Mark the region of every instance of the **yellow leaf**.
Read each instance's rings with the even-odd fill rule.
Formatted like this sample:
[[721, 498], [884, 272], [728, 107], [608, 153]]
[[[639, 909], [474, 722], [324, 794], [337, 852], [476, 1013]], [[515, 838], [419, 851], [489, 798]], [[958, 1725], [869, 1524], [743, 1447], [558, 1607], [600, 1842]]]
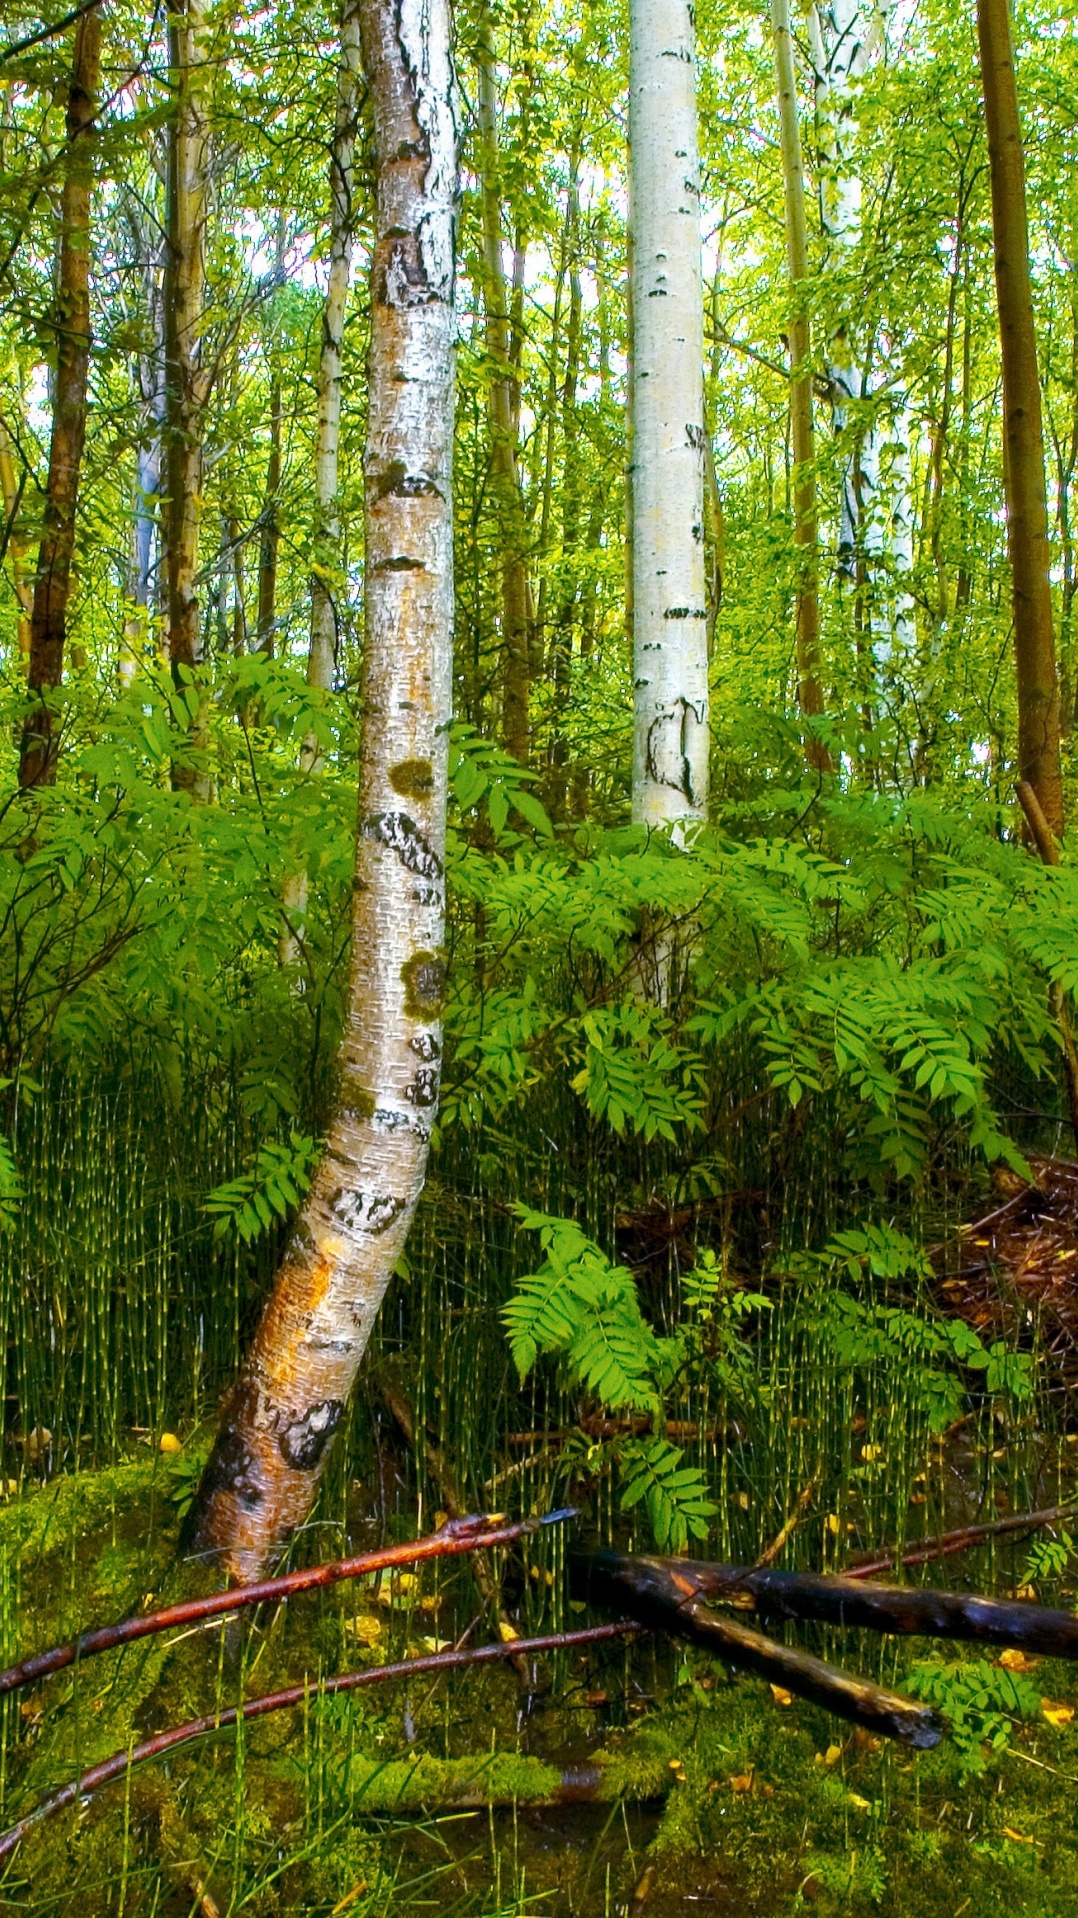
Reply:
[[182, 1441], [173, 1433], [166, 1431], [161, 1434], [158, 1447], [160, 1454], [176, 1454], [182, 1450]]
[[743, 1774], [730, 1776], [730, 1784], [735, 1794], [746, 1794], [752, 1791], [753, 1786], [754, 1774], [751, 1769]]
[[1032, 1845], [1035, 1844], [1033, 1838], [1021, 1833], [1014, 1828], [1009, 1826], [1004, 1826], [1004, 1836], [1015, 1842]]
[[836, 1536], [840, 1530], [840, 1520], [838, 1515], [834, 1513], [830, 1513], [826, 1515], [825, 1523], [826, 1529], [832, 1536]]
[[1072, 1705], [1055, 1703], [1049, 1700], [1042, 1700], [1042, 1709], [1044, 1717], [1053, 1728], [1062, 1730], [1074, 1720], [1075, 1710]]
[[853, 1792], [849, 1792], [848, 1797], [850, 1804], [856, 1808], [862, 1810], [871, 1810], [871, 1802]]
[[1001, 1652], [997, 1663], [1004, 1669], [1021, 1674], [1029, 1673], [1037, 1669], [1041, 1661], [1037, 1658], [1028, 1656], [1018, 1648], [1008, 1647]]
[[882, 1445], [874, 1444], [866, 1444], [861, 1447], [861, 1457], [865, 1462], [872, 1463], [877, 1461], [883, 1457], [884, 1449]]
[[419, 1581], [416, 1574], [409, 1572], [400, 1572], [395, 1575], [396, 1590], [403, 1595], [407, 1595], [417, 1590]]
[[792, 1692], [783, 1687], [772, 1683], [770, 1687], [775, 1703], [783, 1707], [791, 1706], [793, 1700]]
[[830, 1744], [824, 1755], [824, 1762], [825, 1766], [830, 1767], [837, 1763], [842, 1755], [842, 1747], [836, 1744]]
[[383, 1628], [382, 1621], [374, 1614], [365, 1613], [357, 1615], [354, 1619], [346, 1621], [346, 1629], [364, 1644], [375, 1644], [382, 1635]]
[[520, 1634], [508, 1621], [503, 1619], [499, 1621], [499, 1635], [503, 1642], [509, 1643], [519, 1638]]

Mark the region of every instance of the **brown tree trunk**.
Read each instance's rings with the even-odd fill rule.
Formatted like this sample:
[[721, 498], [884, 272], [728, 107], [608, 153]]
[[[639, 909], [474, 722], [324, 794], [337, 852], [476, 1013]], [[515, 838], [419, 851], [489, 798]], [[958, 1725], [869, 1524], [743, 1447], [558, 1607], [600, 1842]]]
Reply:
[[[809, 269], [802, 155], [798, 119], [795, 72], [788, 0], [772, 0], [772, 20], [784, 188], [788, 268], [790, 283], [789, 349], [790, 353], [790, 424], [794, 467], [793, 480], [794, 528], [798, 559], [796, 602], [796, 647], [799, 705], [802, 716], [810, 721], [825, 711], [820, 674], [820, 632], [818, 590], [818, 549], [810, 327], [805, 292]], [[830, 754], [810, 729], [805, 739], [805, 758], [811, 771], [831, 771]]]
[[179, 0], [167, 19], [173, 104], [168, 137], [165, 275], [164, 279], [166, 503], [164, 517], [166, 553], [168, 650], [174, 682], [193, 704], [184, 751], [173, 764], [172, 785], [203, 804], [211, 793], [207, 764], [208, 735], [204, 697], [193, 688], [202, 649], [197, 577], [203, 467], [203, 427], [209, 385], [202, 358], [205, 229], [207, 206], [208, 140], [203, 101], [205, 52], [203, 0]]
[[995, 270], [1000, 327], [1006, 461], [1004, 468], [1012, 590], [1018, 705], [1018, 775], [1032, 786], [1051, 831], [1061, 837], [1064, 823], [1059, 748], [1059, 703], [1051, 601], [1041, 408], [1030, 279], [1024, 170], [1008, 0], [977, 0], [977, 23], [990, 164]]
[[448, 728], [451, 708], [453, 585], [452, 501], [454, 216], [457, 166], [448, 0], [428, 0], [423, 15], [406, 0], [358, 0], [363, 50], [375, 120], [377, 204], [371, 278], [368, 432], [365, 462], [366, 624], [350, 997], [340, 1061], [340, 1100], [324, 1154], [239, 1381], [228, 1400], [193, 1512], [193, 1540], [243, 1582], [254, 1578], [310, 1512], [329, 1439], [338, 1424], [422, 1188], [439, 1086], [444, 955], [444, 857]]
[[530, 753], [530, 691], [532, 643], [532, 604], [526, 561], [526, 526], [518, 462], [517, 413], [519, 405], [518, 381], [511, 350], [509, 302], [502, 259], [501, 215], [494, 35], [487, 7], [480, 18], [477, 52], [478, 76], [478, 114], [486, 347], [491, 366], [489, 409], [493, 476], [500, 523], [502, 586], [502, 637], [504, 660], [502, 728], [505, 748], [524, 764]]
[[54, 783], [58, 745], [49, 694], [62, 681], [77, 502], [86, 424], [90, 331], [89, 283], [91, 254], [90, 218], [101, 35], [100, 12], [96, 7], [78, 22], [66, 118], [66, 162], [62, 197], [56, 316], [57, 361], [45, 513], [34, 586], [27, 688], [38, 696], [25, 721], [18, 781], [23, 789]]

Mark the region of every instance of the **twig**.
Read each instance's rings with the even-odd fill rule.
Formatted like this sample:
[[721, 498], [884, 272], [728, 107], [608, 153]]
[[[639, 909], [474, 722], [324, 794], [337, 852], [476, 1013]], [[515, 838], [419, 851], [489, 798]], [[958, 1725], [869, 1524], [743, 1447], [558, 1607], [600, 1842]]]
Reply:
[[847, 1568], [843, 1576], [849, 1579], [864, 1579], [898, 1567], [927, 1563], [968, 1549], [990, 1538], [1027, 1530], [1038, 1529], [1059, 1519], [1078, 1516], [1078, 1507], [1073, 1500], [1066, 1504], [1030, 1513], [1014, 1515], [994, 1521], [965, 1527], [943, 1534], [905, 1551], [899, 1557], [893, 1554]]
[[816, 1474], [805, 1485], [788, 1517], [776, 1536], [760, 1555], [756, 1562], [756, 1568], [763, 1568], [773, 1564], [782, 1551], [810, 1503], [815, 1491], [818, 1479]]
[[167, 1630], [213, 1618], [259, 1603], [285, 1599], [303, 1591], [323, 1588], [370, 1573], [433, 1559], [458, 1555], [512, 1542], [547, 1524], [560, 1522], [573, 1515], [571, 1507], [539, 1518], [508, 1522], [495, 1516], [475, 1515], [451, 1520], [437, 1532], [422, 1539], [307, 1568], [253, 1584], [178, 1603], [151, 1614], [85, 1632], [71, 1642], [34, 1655], [0, 1672], [0, 1694], [23, 1687], [85, 1658]]
[[[632, 1615], [643, 1623], [691, 1639], [727, 1661], [732, 1662], [867, 1729], [925, 1749], [940, 1743], [942, 1731], [936, 1715], [927, 1707], [854, 1676], [808, 1654], [786, 1647], [712, 1610], [700, 1595], [701, 1588], [692, 1575], [700, 1569], [691, 1561], [667, 1561], [599, 1552], [574, 1556], [571, 1561], [575, 1588], [584, 1596]], [[793, 1575], [742, 1572], [743, 1580], [787, 1578]], [[722, 1572], [729, 1568], [702, 1568]]]
[[448, 1651], [406, 1660], [386, 1666], [336, 1675], [312, 1684], [310, 1680], [242, 1704], [207, 1714], [153, 1736], [136, 1746], [116, 1752], [42, 1800], [35, 1809], [0, 1836], [0, 1861], [9, 1856], [23, 1839], [42, 1822], [140, 1764], [214, 1732], [305, 1702], [313, 1697], [351, 1691], [375, 1683], [424, 1673], [493, 1662], [521, 1654], [528, 1655], [611, 1639], [639, 1629], [633, 1622], [622, 1622], [460, 1651]]

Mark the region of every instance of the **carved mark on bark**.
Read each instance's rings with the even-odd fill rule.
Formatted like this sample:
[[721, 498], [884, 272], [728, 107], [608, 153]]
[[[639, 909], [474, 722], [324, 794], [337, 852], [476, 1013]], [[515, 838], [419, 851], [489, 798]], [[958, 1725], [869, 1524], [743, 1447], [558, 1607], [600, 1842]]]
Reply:
[[650, 725], [647, 738], [646, 767], [648, 777], [657, 784], [681, 793], [689, 805], [697, 803], [692, 781], [691, 734], [704, 723], [703, 714], [694, 703], [681, 697], [655, 718]]
[[316, 1469], [343, 1414], [343, 1402], [338, 1399], [328, 1399], [311, 1406], [301, 1418], [292, 1422], [279, 1436], [278, 1447], [284, 1461], [294, 1469], [309, 1472]]

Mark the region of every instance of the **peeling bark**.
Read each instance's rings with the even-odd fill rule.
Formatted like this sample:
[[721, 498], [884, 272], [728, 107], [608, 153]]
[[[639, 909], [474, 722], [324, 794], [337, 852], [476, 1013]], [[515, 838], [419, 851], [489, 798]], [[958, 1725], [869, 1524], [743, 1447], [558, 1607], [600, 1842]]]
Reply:
[[359, 0], [363, 56], [374, 109], [377, 170], [376, 238], [372, 264], [366, 498], [366, 638], [350, 999], [340, 1062], [340, 1104], [318, 1170], [242, 1373], [227, 1403], [197, 1499], [192, 1530], [197, 1549], [215, 1552], [232, 1577], [253, 1580], [310, 1512], [329, 1441], [340, 1419], [422, 1188], [438, 1091], [442, 1044], [445, 816], [452, 660], [452, 493], [454, 221], [458, 166], [448, 0]]
[[24, 789], [54, 783], [58, 745], [49, 693], [62, 681], [79, 483], [85, 437], [90, 339], [91, 194], [101, 36], [100, 14], [96, 7], [78, 22], [66, 117], [67, 148], [62, 199], [56, 314], [57, 361], [45, 513], [35, 581], [31, 619], [28, 691], [38, 696], [27, 717], [22, 739], [18, 784]]
[[709, 729], [705, 560], [703, 526], [703, 329], [693, 21], [689, 0], [633, 0], [630, 19], [630, 212], [632, 233], [631, 496], [634, 705], [633, 818], [652, 827], [707, 816]]

